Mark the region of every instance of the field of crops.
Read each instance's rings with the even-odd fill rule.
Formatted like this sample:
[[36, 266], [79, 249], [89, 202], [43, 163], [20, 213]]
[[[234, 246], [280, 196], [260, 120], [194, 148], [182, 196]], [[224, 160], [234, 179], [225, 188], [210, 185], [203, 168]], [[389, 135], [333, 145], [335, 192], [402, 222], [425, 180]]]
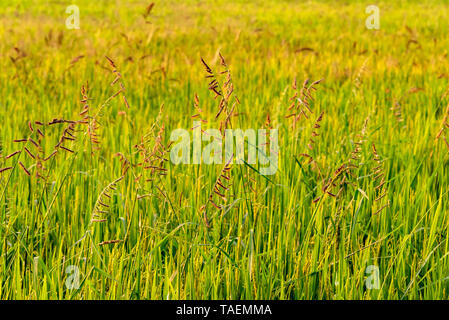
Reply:
[[[0, 5], [0, 299], [449, 299], [449, 167], [449, 38], [448, 34], [449, 6], [443, 1], [338, 1], [174, 1], [76, 0], [72, 1], [4, 0]], [[244, 158], [222, 152], [230, 128], [258, 132], [256, 148], [247, 135], [242, 148]], [[369, 28], [368, 4], [378, 9], [379, 25]], [[176, 131], [191, 142], [185, 148], [174, 138]], [[252, 150], [257, 151], [257, 162], [248, 158]], [[263, 171], [274, 164], [273, 172]]]

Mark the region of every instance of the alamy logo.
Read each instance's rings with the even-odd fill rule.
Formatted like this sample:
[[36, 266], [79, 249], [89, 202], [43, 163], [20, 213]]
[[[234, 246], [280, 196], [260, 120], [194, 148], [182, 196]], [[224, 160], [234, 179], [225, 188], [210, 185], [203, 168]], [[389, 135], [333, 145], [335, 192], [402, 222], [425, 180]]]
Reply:
[[80, 272], [78, 267], [73, 265], [71, 265], [67, 267], [65, 271], [69, 276], [67, 278], [65, 282], [67, 289], [78, 289], [80, 285]]
[[[194, 121], [192, 141], [190, 132], [185, 129], [177, 129], [172, 132], [170, 138], [174, 143], [170, 153], [170, 159], [173, 164], [232, 164], [235, 159], [235, 164], [244, 164], [255, 165], [258, 161], [259, 165], [259, 172], [263, 175], [271, 175], [275, 174], [278, 168], [279, 149], [278, 140], [278, 129], [260, 129], [256, 130], [252, 129], [225, 129], [223, 135], [220, 130], [214, 129], [201, 130], [201, 121]], [[208, 142], [203, 148], [203, 142]], [[245, 149], [247, 152], [247, 157], [245, 157]]]
[[67, 17], [66, 22], [66, 28], [69, 29], [80, 29], [80, 11], [78, 6], [76, 5], [71, 5], [66, 8], [66, 13], [71, 15]]
[[365, 8], [365, 10], [366, 14], [370, 14], [369, 15], [365, 21], [365, 25], [367, 29], [372, 29], [379, 30], [380, 28], [380, 18], [379, 11], [380, 13], [379, 7], [378, 7], [374, 5], [370, 5]]
[[366, 278], [365, 283], [367, 289], [379, 289], [380, 287], [380, 281], [379, 276], [380, 272], [379, 271], [379, 267], [375, 265], [370, 265], [366, 268], [365, 273], [366, 275], [370, 275]]

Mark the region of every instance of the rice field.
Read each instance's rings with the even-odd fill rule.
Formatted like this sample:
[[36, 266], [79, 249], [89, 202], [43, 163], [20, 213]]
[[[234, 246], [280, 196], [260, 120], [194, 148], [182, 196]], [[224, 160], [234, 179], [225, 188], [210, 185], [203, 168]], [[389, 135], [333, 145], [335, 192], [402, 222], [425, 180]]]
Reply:
[[[0, 299], [186, 299], [323, 300], [346, 299], [447, 299], [449, 286], [448, 194], [449, 178], [449, 67], [448, 4], [444, 1], [340, 1], [201, 1], [79, 0], [73, 1], [3, 0], [0, 9]], [[256, 131], [257, 147], [249, 135], [243, 138], [242, 157], [222, 151], [228, 130]], [[173, 132], [181, 132], [188, 145], [181, 145]], [[274, 163], [274, 171], [267, 173], [266, 168]], [[258, 159], [251, 162], [251, 149]]]

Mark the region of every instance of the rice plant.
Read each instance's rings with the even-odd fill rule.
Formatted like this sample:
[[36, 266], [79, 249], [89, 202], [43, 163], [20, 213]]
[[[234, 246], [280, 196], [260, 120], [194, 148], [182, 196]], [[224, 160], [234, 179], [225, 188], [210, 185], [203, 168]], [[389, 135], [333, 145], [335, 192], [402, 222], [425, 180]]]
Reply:
[[[80, 28], [69, 28], [65, 2], [18, 1], [8, 0], [0, 2], [0, 241], [0, 299], [448, 299], [448, 236], [449, 128], [447, 4], [443, 1], [378, 1], [380, 28], [367, 28], [366, 4], [356, 1], [333, 3], [326, 1], [163, 1], [78, 1]], [[171, 159], [177, 142], [170, 138], [176, 129], [185, 129], [189, 138], [199, 132], [199, 149], [214, 141], [222, 147], [231, 129], [260, 130], [261, 145], [252, 146], [249, 135], [242, 139], [244, 157], [221, 154], [222, 163], [197, 161], [175, 164]], [[275, 174], [262, 174], [268, 163], [248, 161], [250, 149], [278, 157]], [[211, 136], [201, 139], [213, 128], [222, 136], [220, 142]], [[279, 133], [276, 142], [269, 133], [274, 130]], [[187, 149], [192, 154], [195, 141]]]

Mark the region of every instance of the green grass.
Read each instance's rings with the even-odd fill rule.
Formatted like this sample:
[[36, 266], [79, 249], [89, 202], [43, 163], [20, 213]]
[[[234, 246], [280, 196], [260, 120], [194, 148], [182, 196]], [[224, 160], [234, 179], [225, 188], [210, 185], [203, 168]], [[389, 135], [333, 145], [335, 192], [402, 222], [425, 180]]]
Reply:
[[[148, 1], [79, 1], [81, 30], [65, 29], [67, 1], [3, 1], [0, 5], [0, 128], [1, 148], [0, 167], [14, 167], [0, 174], [0, 299], [447, 299], [449, 286], [448, 233], [448, 149], [442, 138], [435, 140], [446, 111], [449, 68], [447, 62], [449, 43], [447, 32], [448, 10], [445, 1], [376, 2], [380, 9], [380, 30], [365, 29], [365, 7], [372, 2], [284, 1], [157, 1], [146, 21], [142, 16]], [[110, 195], [108, 213], [101, 214], [106, 223], [90, 223], [101, 192], [122, 174], [118, 151], [135, 165], [141, 160], [134, 147], [146, 135], [152, 148], [159, 128], [164, 124], [163, 142], [167, 144], [172, 130], [191, 127], [196, 92], [210, 128], [219, 127], [214, 118], [218, 104], [209, 90], [201, 57], [215, 70], [220, 69], [219, 51], [224, 55], [232, 73], [235, 92], [241, 101], [232, 127], [262, 129], [269, 113], [272, 126], [279, 129], [279, 169], [274, 176], [259, 176], [257, 166], [232, 165], [231, 186], [222, 210], [207, 210], [211, 228], [206, 228], [201, 211], [223, 165], [175, 165], [166, 162], [167, 175], [148, 182], [134, 180], [141, 174], [151, 175], [140, 167], [131, 167]], [[35, 163], [25, 152], [9, 159], [4, 158], [25, 145], [12, 140], [38, 136], [29, 130], [28, 121], [48, 122], [55, 118], [77, 120], [82, 109], [80, 89], [88, 80], [91, 115], [98, 114], [100, 144], [97, 151], [86, 133], [86, 126], [77, 125], [76, 140], [66, 142], [75, 153], [61, 151], [45, 163], [47, 180], [27, 176], [18, 163], [19, 159], [32, 174], [36, 171]], [[316, 170], [299, 154], [307, 153], [314, 157], [327, 180], [349, 159], [368, 117], [358, 169], [351, 169], [338, 197], [322, 196], [323, 181]], [[305, 79], [324, 79], [315, 94], [310, 120], [301, 118], [293, 129], [288, 110], [294, 77], [300, 87]], [[391, 204], [376, 214], [378, 207], [372, 143], [376, 146], [385, 174], [385, 201]], [[120, 96], [104, 103], [119, 87], [109, 85], [114, 78], [105, 55], [114, 60], [123, 76], [129, 110]], [[65, 126], [55, 125], [43, 127], [42, 147], [46, 156], [52, 152]], [[72, 264], [80, 269], [80, 288], [68, 289], [66, 269]], [[379, 289], [370, 289], [366, 286], [370, 264], [379, 267]], [[312, 151], [307, 148], [315, 120], [324, 111]], [[332, 192], [338, 191], [343, 174], [338, 176]], [[123, 240], [114, 244], [98, 245], [108, 240]], [[401, 109], [392, 110], [398, 100]]]

